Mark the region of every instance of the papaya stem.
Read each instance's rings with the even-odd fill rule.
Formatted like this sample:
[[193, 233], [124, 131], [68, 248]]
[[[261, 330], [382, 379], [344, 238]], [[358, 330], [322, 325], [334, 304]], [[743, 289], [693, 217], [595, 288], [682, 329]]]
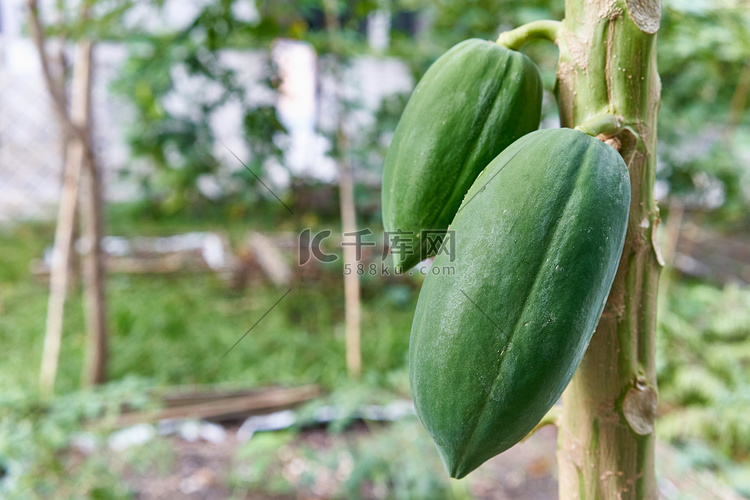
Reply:
[[561, 416], [562, 408], [559, 406], [553, 406], [544, 416], [539, 422], [521, 441], [522, 442], [526, 441], [532, 436], [539, 430], [544, 427], [551, 425], [557, 427], [559, 423]]
[[[660, 3], [629, 0], [565, 0], [565, 19], [558, 38], [559, 62], [555, 88], [562, 127], [579, 127], [620, 145], [619, 151], [628, 166], [631, 184], [631, 202], [627, 235], [618, 271], [604, 310], [582, 362], [563, 395], [558, 444], [559, 500], [588, 499], [655, 500], [658, 496], [654, 459], [653, 407], [656, 397], [655, 337], [658, 277], [661, 264], [655, 234], [659, 213], [654, 192], [656, 165], [656, 125], [661, 87], [656, 64], [656, 34], [660, 20]], [[622, 122], [615, 134], [605, 134], [617, 130], [617, 120], [606, 114], [621, 116]]]
[[504, 32], [500, 34], [496, 42], [499, 45], [512, 50], [519, 50], [523, 45], [531, 40], [538, 39], [542, 39], [557, 43], [556, 41], [560, 30], [561, 22], [552, 20], [541, 20], [531, 22], [509, 31]]
[[608, 136], [613, 136], [620, 132], [623, 126], [623, 118], [618, 115], [610, 113], [603, 113], [592, 116], [576, 126], [575, 129], [594, 137], [601, 135]]

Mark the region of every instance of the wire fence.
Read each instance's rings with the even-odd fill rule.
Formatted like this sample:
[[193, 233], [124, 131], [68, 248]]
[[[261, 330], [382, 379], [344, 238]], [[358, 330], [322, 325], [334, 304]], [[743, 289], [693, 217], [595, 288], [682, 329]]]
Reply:
[[31, 78], [27, 75], [12, 72], [6, 68], [0, 66], [0, 222], [28, 219], [48, 218], [54, 215], [60, 189], [63, 159], [59, 127], [55, 120], [51, 101], [40, 78]]
[[[3, 44], [0, 51], [0, 224], [25, 220], [54, 218], [59, 200], [64, 164], [64, 147], [61, 140], [61, 130], [53, 106], [36, 61], [28, 58], [35, 56], [30, 39]], [[109, 88], [125, 55], [123, 47], [102, 44], [95, 48], [92, 93], [93, 146], [103, 177], [106, 198], [112, 200], [131, 199], [138, 195], [132, 183], [124, 182], [119, 174], [128, 164], [128, 150], [124, 141], [127, 110], [123, 102], [112, 98]]]

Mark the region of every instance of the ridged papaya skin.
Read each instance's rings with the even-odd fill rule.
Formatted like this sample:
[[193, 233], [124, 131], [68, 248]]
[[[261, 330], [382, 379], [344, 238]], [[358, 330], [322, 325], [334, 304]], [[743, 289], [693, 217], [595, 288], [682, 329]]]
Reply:
[[498, 154], [515, 140], [539, 127], [542, 97], [542, 86], [538, 68], [527, 56], [485, 40], [469, 39], [456, 45], [435, 61], [417, 85], [399, 121], [385, 160], [382, 188], [382, 207], [384, 228], [390, 232], [401, 231], [412, 234], [401, 237], [403, 253], [394, 252], [394, 265], [405, 270], [420, 262], [420, 248], [424, 258], [428, 256], [427, 242], [419, 237], [421, 230], [445, 231], [459, 207], [464, 195], [484, 167]]
[[411, 333], [409, 356], [410, 384], [418, 416], [435, 443], [451, 477], [461, 478], [492, 457], [513, 446], [531, 430], [559, 398], [582, 359], [610, 291], [624, 244], [630, 200], [630, 182], [624, 161], [612, 147], [579, 131], [568, 129], [534, 131], [518, 140], [489, 164], [469, 190], [450, 228], [456, 243], [453, 263], [447, 252], [438, 254], [421, 288]]

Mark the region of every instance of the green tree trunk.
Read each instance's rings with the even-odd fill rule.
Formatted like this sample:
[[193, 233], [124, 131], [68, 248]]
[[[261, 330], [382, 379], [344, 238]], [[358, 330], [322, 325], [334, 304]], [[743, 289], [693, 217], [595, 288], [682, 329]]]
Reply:
[[656, 227], [660, 219], [654, 196], [656, 128], [660, 83], [656, 67], [656, 32], [660, 26], [660, 0], [566, 0], [565, 17], [557, 37], [560, 54], [556, 88], [562, 127], [579, 127], [602, 138], [620, 150], [630, 170], [632, 197], [627, 237], [617, 276], [601, 319], [582, 363], [563, 396], [562, 418], [559, 423], [558, 461], [561, 499], [611, 500], [618, 499], [653, 499], [657, 497], [654, 464], [654, 420], [657, 400], [655, 366], [655, 325], [658, 275], [663, 262], [656, 242]]

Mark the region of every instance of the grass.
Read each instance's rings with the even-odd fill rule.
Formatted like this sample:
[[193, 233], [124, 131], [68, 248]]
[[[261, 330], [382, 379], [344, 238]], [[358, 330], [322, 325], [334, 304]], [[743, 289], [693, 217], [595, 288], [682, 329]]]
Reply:
[[[227, 355], [227, 350], [287, 292], [270, 284], [253, 284], [243, 291], [232, 291], [226, 282], [212, 274], [180, 274], [160, 276], [110, 275], [107, 282], [109, 334], [109, 377], [118, 381], [129, 375], [148, 378], [159, 385], [226, 383], [246, 386], [318, 384], [331, 388], [345, 378], [345, 362], [343, 292], [339, 269], [334, 266], [323, 279], [295, 284], [289, 294]], [[6, 393], [35, 393], [41, 356], [48, 292], [47, 284], [35, 281], [29, 271], [30, 260], [40, 257], [54, 237], [52, 224], [28, 223], [0, 230], [0, 315], [0, 339], [6, 354], [0, 366], [0, 390]], [[411, 320], [417, 294], [414, 287], [367, 278], [363, 282], [362, 342], [364, 377], [376, 385], [392, 385], [388, 373], [405, 369]], [[168, 235], [187, 231], [218, 230], [227, 233], [234, 242], [241, 241], [251, 227], [244, 220], [224, 221], [212, 216], [201, 219], [134, 217], [128, 207], [114, 206], [109, 217], [109, 235]], [[85, 339], [80, 291], [71, 294], [66, 306], [63, 343], [56, 392], [65, 393], [79, 389]], [[253, 229], [266, 228], [294, 231], [294, 223], [287, 220], [277, 222], [267, 216], [254, 222]]]
[[[0, 229], [0, 340], [5, 352], [0, 372], [0, 479], [6, 457], [40, 466], [39, 471], [29, 470], [28, 478], [56, 491], [57, 485], [73, 485], [61, 457], [87, 418], [100, 412], [100, 406], [117, 397], [131, 402], [153, 385], [220, 384], [246, 386], [319, 384], [337, 394], [347, 391], [370, 398], [377, 390], [408, 396], [406, 371], [409, 333], [419, 282], [391, 281], [366, 275], [362, 280], [362, 324], [363, 380], [354, 386], [347, 382], [345, 363], [343, 293], [340, 262], [313, 280], [299, 282], [228, 354], [224, 355], [288, 290], [265, 283], [253, 283], [244, 291], [233, 291], [224, 280], [213, 274], [179, 274], [158, 276], [114, 275], [108, 277], [109, 375], [113, 383], [101, 389], [99, 397], [79, 392], [85, 339], [80, 291], [73, 293], [67, 302], [62, 353], [56, 390], [59, 397], [42, 405], [36, 397], [48, 292], [47, 284], [35, 280], [29, 271], [32, 259], [40, 257], [54, 237], [51, 223], [27, 223]], [[693, 466], [714, 468], [737, 488], [748, 495], [746, 446], [750, 439], [746, 423], [748, 386], [747, 308], [750, 303], [750, 290], [736, 287], [719, 288], [698, 284], [676, 283], [659, 315], [659, 364], [661, 415], [658, 427], [661, 437], [685, 446]], [[208, 216], [200, 219], [136, 216], [128, 207], [114, 206], [109, 215], [109, 234], [129, 236], [175, 234], [189, 231], [218, 230], [227, 234], [236, 247], [250, 229], [266, 231], [295, 231], [299, 227], [329, 226], [336, 232], [336, 223], [304, 214], [293, 220], [263, 210], [255, 221]], [[101, 483], [117, 492], [118, 477], [105, 475], [97, 457], [78, 470], [76, 479], [88, 474], [90, 485]], [[392, 472], [383, 472], [392, 457], [383, 462], [375, 456], [388, 456], [389, 444], [370, 457], [357, 455], [365, 478], [383, 473], [392, 481]], [[416, 483], [412, 487], [433, 492], [445, 486]], [[128, 491], [110, 497], [129, 498]], [[427, 453], [415, 447], [414, 456]]]
[[[52, 223], [26, 223], [0, 229], [0, 342], [5, 352], [0, 368], [0, 496], [4, 498], [51, 498], [60, 493], [69, 498], [131, 498], [135, 495], [121, 481], [123, 465], [110, 455], [97, 453], [79, 459], [71, 446], [76, 435], [85, 429], [87, 420], [117, 411], [121, 402], [147, 404], [149, 388], [159, 385], [220, 384], [249, 387], [257, 386], [319, 384], [335, 393], [353, 385], [347, 381], [345, 362], [343, 291], [340, 263], [324, 271], [315, 280], [296, 282], [289, 293], [266, 317], [262, 317], [288, 289], [254, 281], [243, 291], [233, 291], [227, 282], [214, 274], [132, 275], [110, 275], [107, 280], [110, 383], [94, 391], [80, 391], [85, 338], [80, 289], [71, 294], [67, 303], [61, 356], [54, 400], [39, 399], [37, 389], [49, 286], [32, 278], [29, 265], [53, 242], [54, 232]], [[406, 371], [409, 332], [417, 295], [415, 283], [391, 282], [368, 276], [362, 279], [362, 325], [363, 379], [349, 391], [369, 399], [376, 391], [408, 395]], [[250, 231], [294, 231], [299, 227], [329, 226], [336, 232], [336, 223], [304, 214], [294, 221], [263, 209], [252, 223], [240, 219], [226, 220], [212, 214], [200, 219], [135, 215], [129, 207], [113, 206], [108, 216], [108, 234], [128, 236], [160, 236], [193, 231], [211, 230], [225, 232], [236, 247]], [[260, 322], [227, 354], [228, 350], [261, 318]], [[106, 428], [96, 435], [106, 443]]]

